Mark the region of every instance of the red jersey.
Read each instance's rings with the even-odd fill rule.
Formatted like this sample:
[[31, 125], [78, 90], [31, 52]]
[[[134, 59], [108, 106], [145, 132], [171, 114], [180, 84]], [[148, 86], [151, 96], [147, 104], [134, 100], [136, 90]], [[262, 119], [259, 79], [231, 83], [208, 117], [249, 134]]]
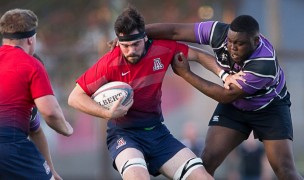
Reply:
[[[29, 130], [29, 123], [31, 114], [31, 110], [34, 105], [34, 99], [42, 96], [49, 95], [53, 95], [53, 93], [49, 79], [46, 71], [42, 64], [37, 60], [33, 57], [24, 52], [22, 48], [4, 45], [0, 47], [0, 128], [12, 127], [21, 130], [27, 134]], [[0, 131], [0, 136], [3, 135]]]
[[101, 86], [106, 83], [113, 81], [120, 81], [125, 82], [131, 85], [134, 91], [134, 102], [132, 106], [129, 110], [126, 116], [109, 121], [108, 126], [112, 127], [115, 126], [126, 128], [148, 127], [153, 126], [163, 121], [163, 117], [161, 107], [161, 97], [162, 93], [161, 88], [165, 74], [176, 53], [183, 52], [187, 57], [188, 53], [188, 46], [184, 44], [173, 41], [165, 40], [154, 40], [153, 43], [150, 39], [147, 43], [152, 43], [147, 50], [146, 54], [141, 59], [138, 63], [134, 64], [128, 63], [125, 59], [119, 47], [114, 48], [114, 49], [106, 54], [100, 59], [77, 80], [77, 82], [87, 94], [90, 96]]

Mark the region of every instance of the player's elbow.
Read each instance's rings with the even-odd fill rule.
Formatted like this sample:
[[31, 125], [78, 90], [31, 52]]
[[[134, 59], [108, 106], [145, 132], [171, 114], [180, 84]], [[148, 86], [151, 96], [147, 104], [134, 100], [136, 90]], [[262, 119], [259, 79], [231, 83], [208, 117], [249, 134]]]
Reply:
[[217, 100], [218, 102], [224, 104], [228, 104], [233, 102], [239, 97], [234, 96], [236, 95], [228, 94], [224, 94], [220, 96], [219, 97]]
[[221, 98], [223, 99], [219, 99], [218, 102], [224, 104], [228, 104], [233, 102], [235, 100], [227, 99], [229, 98], [225, 99], [227, 98]]
[[72, 107], [74, 107], [74, 103], [75, 105], [74, 99], [71, 94], [70, 94], [68, 98], [68, 105]]
[[76, 108], [78, 103], [77, 104], [77, 99], [75, 93], [72, 92], [69, 96], [68, 99], [68, 105], [74, 108]]

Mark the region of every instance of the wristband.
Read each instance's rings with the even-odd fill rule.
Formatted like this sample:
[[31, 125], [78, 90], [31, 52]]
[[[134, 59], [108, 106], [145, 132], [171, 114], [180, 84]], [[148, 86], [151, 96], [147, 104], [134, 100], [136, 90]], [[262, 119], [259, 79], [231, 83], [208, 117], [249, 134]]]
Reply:
[[219, 74], [219, 76], [222, 80], [223, 81], [225, 82], [225, 80], [229, 75], [229, 73], [223, 70], [221, 70]]

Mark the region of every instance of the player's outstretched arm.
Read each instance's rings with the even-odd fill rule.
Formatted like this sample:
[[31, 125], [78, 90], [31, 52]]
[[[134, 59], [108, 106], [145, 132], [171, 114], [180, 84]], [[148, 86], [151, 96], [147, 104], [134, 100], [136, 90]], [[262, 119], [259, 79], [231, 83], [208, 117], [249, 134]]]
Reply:
[[222, 69], [217, 63], [215, 58], [214, 55], [213, 55], [207, 51], [203, 49], [197, 48], [193, 46], [189, 46], [188, 59], [188, 61], [195, 61], [199, 63], [205, 68], [212, 72], [216, 75], [218, 76]]
[[174, 72], [178, 75], [180, 76], [194, 87], [209, 97], [221, 103], [229, 103], [233, 101], [246, 95], [245, 92], [233, 84], [230, 85], [230, 89], [226, 89], [223, 87], [215, 83], [209, 81], [197, 75], [191, 71], [189, 63], [185, 56], [181, 53], [177, 53], [172, 63], [172, 67]]
[[73, 134], [73, 129], [70, 124], [66, 121], [62, 111], [56, 98], [52, 95], [46, 95], [48, 96], [44, 96], [34, 99], [35, 103], [40, 113], [48, 125], [49, 126], [57, 132], [65, 136], [69, 136]]
[[[227, 89], [229, 89], [231, 84], [233, 84], [237, 86], [238, 88], [242, 89], [242, 87], [238, 82], [237, 80], [245, 81], [244, 77], [242, 76], [246, 74], [242, 72], [240, 72], [234, 75], [229, 75], [229, 73], [224, 71], [218, 64], [214, 55], [207, 51], [206, 50], [191, 46], [189, 46], [189, 50], [188, 59], [190, 61], [195, 61], [199, 63], [204, 67], [215, 74], [216, 75], [220, 77], [225, 83], [224, 82], [224, 87]], [[223, 76], [222, 72], [227, 73]]]
[[194, 32], [194, 28], [195, 24], [193, 23], [156, 23], [152, 24], [147, 24], [145, 27], [146, 33], [150, 39], [166, 39], [180, 41], [196, 42], [195, 34]]

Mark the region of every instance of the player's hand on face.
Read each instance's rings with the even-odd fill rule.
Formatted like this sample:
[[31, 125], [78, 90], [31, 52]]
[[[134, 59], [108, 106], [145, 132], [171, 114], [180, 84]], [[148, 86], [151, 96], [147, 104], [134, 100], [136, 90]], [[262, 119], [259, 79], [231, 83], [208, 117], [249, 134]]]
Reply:
[[182, 52], [175, 54], [174, 58], [171, 64], [172, 66], [173, 71], [178, 75], [183, 77], [184, 75], [190, 71], [190, 68], [188, 60], [186, 58]]
[[115, 39], [108, 41], [107, 44], [110, 49], [111, 50], [115, 48], [115, 46], [118, 46], [118, 38], [115, 38]]
[[240, 80], [244, 82], [246, 81], [243, 76], [246, 74], [242, 71], [241, 71], [235, 74], [231, 74], [225, 79], [224, 88], [229, 89], [230, 89], [230, 85], [233, 84], [237, 86], [238, 88], [242, 89], [242, 87], [238, 82], [237, 80]]

